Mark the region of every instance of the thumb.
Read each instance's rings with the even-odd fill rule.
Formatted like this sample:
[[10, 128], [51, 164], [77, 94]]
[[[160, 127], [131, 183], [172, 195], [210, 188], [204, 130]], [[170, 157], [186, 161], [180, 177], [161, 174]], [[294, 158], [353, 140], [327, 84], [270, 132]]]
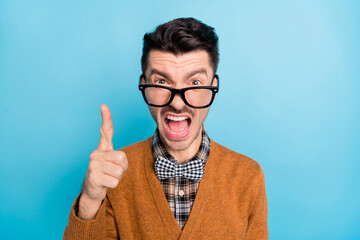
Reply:
[[113, 150], [113, 146], [112, 142], [113, 132], [114, 132], [112, 120], [111, 113], [107, 105], [103, 104], [100, 108], [101, 109], [102, 123], [101, 130], [100, 128], [101, 133], [100, 142], [98, 146], [98, 149], [101, 150]]

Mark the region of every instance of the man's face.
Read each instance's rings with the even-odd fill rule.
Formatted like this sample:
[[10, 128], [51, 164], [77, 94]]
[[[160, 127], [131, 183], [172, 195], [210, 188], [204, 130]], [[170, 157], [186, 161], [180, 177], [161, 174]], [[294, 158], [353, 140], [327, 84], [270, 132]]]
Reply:
[[[210, 63], [209, 54], [203, 50], [193, 51], [185, 54], [177, 55], [167, 52], [163, 52], [155, 50], [151, 50], [149, 54], [148, 65], [145, 75], [148, 84], [158, 84], [169, 87], [178, 89], [197, 86], [210, 86], [213, 79], [214, 73]], [[170, 105], [163, 107], [155, 107], [149, 106], [150, 112], [157, 124], [162, 141], [170, 153], [176, 151], [183, 151], [200, 144], [202, 125], [208, 114], [209, 108], [197, 109], [192, 108], [186, 105], [179, 94], [176, 94]], [[217, 86], [217, 79], [214, 79], [213, 86]]]

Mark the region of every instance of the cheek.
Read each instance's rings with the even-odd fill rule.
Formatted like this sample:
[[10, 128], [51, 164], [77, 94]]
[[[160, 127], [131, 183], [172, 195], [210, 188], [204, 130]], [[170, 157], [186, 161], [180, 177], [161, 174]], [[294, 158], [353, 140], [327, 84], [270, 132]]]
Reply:
[[159, 110], [158, 112], [157, 108], [149, 106], [149, 110], [151, 115], [155, 122], [157, 122], [158, 118], [159, 118], [158, 114]]
[[204, 109], [200, 110], [199, 110], [198, 114], [199, 120], [199, 124], [203, 124], [203, 123], [205, 120], [209, 111], [209, 108]]

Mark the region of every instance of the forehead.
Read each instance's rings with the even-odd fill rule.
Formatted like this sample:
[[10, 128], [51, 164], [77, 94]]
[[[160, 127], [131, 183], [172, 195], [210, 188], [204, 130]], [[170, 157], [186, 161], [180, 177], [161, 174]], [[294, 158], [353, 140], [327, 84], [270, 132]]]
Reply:
[[191, 51], [191, 52], [176, 55], [172, 53], [155, 50], [151, 50], [149, 54], [148, 63], [148, 68], [146, 72], [149, 73], [152, 69], [156, 69], [161, 71], [175, 73], [180, 73], [191, 70], [199, 68], [205, 68], [208, 74], [212, 73], [212, 68], [210, 62], [209, 54], [204, 50]]

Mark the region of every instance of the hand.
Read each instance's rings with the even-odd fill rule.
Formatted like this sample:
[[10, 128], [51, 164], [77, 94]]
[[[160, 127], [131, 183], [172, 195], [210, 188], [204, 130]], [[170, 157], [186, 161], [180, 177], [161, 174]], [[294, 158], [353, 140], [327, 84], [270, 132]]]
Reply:
[[120, 151], [114, 151], [112, 142], [113, 132], [113, 126], [110, 109], [104, 104], [100, 107], [101, 109], [102, 121], [100, 142], [97, 149], [91, 153], [90, 160], [84, 182], [82, 191], [79, 202], [79, 207], [78, 216], [83, 219], [93, 219], [101, 205], [102, 202], [106, 195], [108, 188], [115, 188], [121, 179], [128, 166], [127, 158], [125, 153]]

